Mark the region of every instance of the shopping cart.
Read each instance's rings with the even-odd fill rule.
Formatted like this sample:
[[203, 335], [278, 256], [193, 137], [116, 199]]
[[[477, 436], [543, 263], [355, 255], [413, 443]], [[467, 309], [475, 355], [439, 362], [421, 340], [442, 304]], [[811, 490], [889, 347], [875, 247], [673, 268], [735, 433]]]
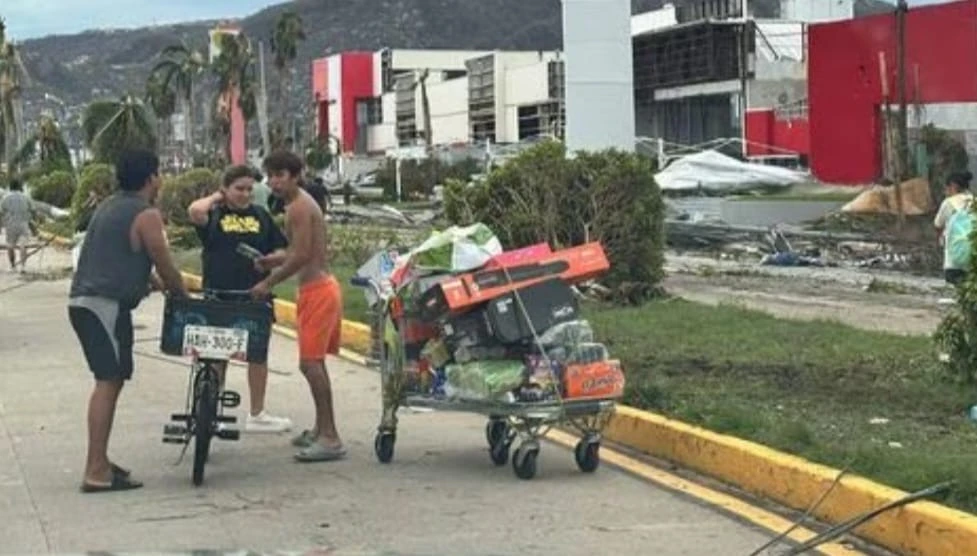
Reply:
[[[401, 407], [470, 412], [487, 416], [486, 435], [491, 462], [502, 467], [510, 460], [510, 448], [519, 441], [510, 461], [515, 475], [521, 479], [532, 479], [537, 473], [537, 457], [541, 448], [540, 440], [552, 427], [561, 426], [574, 429], [582, 436], [574, 451], [576, 463], [581, 471], [591, 473], [599, 467], [601, 434], [614, 410], [616, 399], [566, 399], [558, 397], [541, 401], [502, 401], [454, 398], [431, 392], [427, 387], [418, 388], [414, 379], [416, 360], [408, 355], [403, 334], [405, 327], [404, 317], [394, 310], [393, 290], [385, 273], [373, 273], [372, 277], [357, 275], [351, 281], [354, 286], [364, 288], [371, 305], [371, 352], [367, 360], [380, 371], [382, 388], [382, 414], [375, 440], [375, 453], [380, 463], [389, 463], [393, 459], [398, 424], [397, 413]], [[525, 308], [520, 300], [518, 304], [526, 318]]]

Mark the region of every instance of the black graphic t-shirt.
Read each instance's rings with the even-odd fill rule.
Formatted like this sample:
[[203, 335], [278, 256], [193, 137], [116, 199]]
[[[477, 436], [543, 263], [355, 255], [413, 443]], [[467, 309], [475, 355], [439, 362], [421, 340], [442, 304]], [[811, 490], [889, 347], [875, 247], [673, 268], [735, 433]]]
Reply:
[[208, 289], [231, 290], [248, 290], [267, 276], [256, 269], [252, 260], [237, 252], [238, 244], [243, 243], [250, 246], [264, 254], [269, 254], [276, 250], [285, 248], [287, 244], [285, 236], [273, 220], [269, 212], [263, 208], [253, 205], [243, 209], [234, 209], [219, 204], [211, 209], [207, 224], [196, 228], [197, 233], [203, 245], [202, 257], [203, 267], [203, 287]]

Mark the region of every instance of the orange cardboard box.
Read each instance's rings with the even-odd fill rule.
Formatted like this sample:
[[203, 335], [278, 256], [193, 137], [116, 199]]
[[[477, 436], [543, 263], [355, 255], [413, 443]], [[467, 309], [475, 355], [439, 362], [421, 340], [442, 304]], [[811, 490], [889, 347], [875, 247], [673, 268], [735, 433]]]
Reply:
[[567, 365], [564, 372], [564, 384], [567, 399], [591, 398], [610, 399], [623, 397], [625, 379], [619, 360], [608, 360], [591, 363]]

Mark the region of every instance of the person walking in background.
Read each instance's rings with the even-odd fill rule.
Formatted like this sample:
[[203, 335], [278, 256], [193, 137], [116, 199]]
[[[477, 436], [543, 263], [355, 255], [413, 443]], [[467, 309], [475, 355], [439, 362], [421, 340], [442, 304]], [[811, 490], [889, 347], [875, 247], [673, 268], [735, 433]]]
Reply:
[[326, 233], [324, 214], [314, 199], [301, 187], [299, 182], [303, 166], [301, 159], [292, 152], [279, 151], [266, 158], [265, 167], [274, 195], [285, 202], [286, 214], [286, 231], [289, 241], [287, 252], [263, 257], [257, 261], [261, 268], [274, 269], [271, 274], [252, 288], [252, 295], [258, 300], [268, 296], [275, 286], [297, 274], [298, 280], [297, 313], [300, 368], [309, 385], [315, 403], [316, 421], [313, 429], [304, 431], [293, 440], [293, 444], [301, 448], [294, 458], [302, 462], [315, 462], [335, 460], [345, 456], [345, 450], [336, 428], [330, 379], [325, 364], [326, 355], [339, 353], [342, 313], [342, 297], [338, 280], [327, 270]]
[[[965, 171], [952, 174], [945, 185], [945, 197], [940, 206], [934, 221], [934, 225], [938, 233], [939, 239], [944, 249], [944, 273], [946, 282], [953, 285], [958, 286], [964, 281], [967, 269], [953, 257], [951, 247], [957, 239], [953, 237], [954, 231], [950, 225], [954, 215], [963, 210], [969, 210], [973, 201], [973, 195], [969, 190], [972, 177], [970, 172]], [[959, 239], [966, 241], [969, 247], [969, 237]], [[963, 231], [968, 232], [969, 226]]]
[[[133, 479], [129, 471], [113, 463], [108, 456], [108, 446], [119, 396], [124, 384], [133, 375], [133, 355], [134, 333], [131, 313], [149, 293], [151, 283], [162, 286], [171, 295], [183, 297], [187, 295], [181, 276], [174, 263], [165, 238], [162, 213], [153, 206], [160, 186], [159, 159], [152, 152], [137, 150], [123, 153], [115, 167], [119, 191], [100, 204], [91, 218], [77, 268], [71, 283], [68, 305], [68, 316], [95, 382], [88, 406], [88, 450], [81, 490], [86, 493], [128, 490], [142, 487], [142, 483]], [[152, 275], [154, 265], [159, 278]]]
[[33, 203], [24, 191], [22, 183], [14, 178], [9, 185], [9, 191], [0, 202], [0, 221], [4, 230], [7, 248], [8, 260], [12, 270], [16, 271], [18, 264], [16, 253], [20, 251], [20, 271], [24, 273], [27, 256], [27, 243], [31, 236], [31, 222], [34, 212]]
[[[281, 254], [287, 245], [286, 239], [267, 210], [251, 202], [255, 183], [255, 172], [249, 166], [233, 166], [225, 172], [221, 186], [216, 193], [193, 202], [187, 211], [202, 243], [203, 289], [247, 291], [267, 276], [266, 272], [259, 271], [252, 260], [238, 251], [238, 246], [243, 243], [264, 255]], [[268, 375], [268, 351], [266, 346], [260, 353], [248, 351], [248, 382], [250, 397], [250, 411], [245, 424], [245, 432], [284, 432], [291, 429], [292, 424], [289, 419], [271, 415], [265, 409], [265, 403]], [[223, 384], [227, 365], [221, 371], [221, 383]], [[269, 303], [268, 312], [274, 311]]]
[[266, 210], [270, 210], [269, 203], [271, 191], [264, 176], [260, 172], [256, 171], [254, 173], [254, 183], [252, 197], [252, 202], [253, 204]]

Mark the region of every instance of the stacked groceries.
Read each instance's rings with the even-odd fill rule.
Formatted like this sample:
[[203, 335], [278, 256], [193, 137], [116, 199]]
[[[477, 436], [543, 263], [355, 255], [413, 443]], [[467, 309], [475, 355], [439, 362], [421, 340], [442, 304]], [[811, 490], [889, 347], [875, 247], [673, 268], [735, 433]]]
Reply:
[[[625, 378], [619, 361], [612, 359], [605, 345], [597, 341], [588, 320], [583, 319], [572, 285], [596, 278], [608, 270], [609, 264], [600, 243], [591, 243], [554, 252], [546, 243], [504, 253], [495, 234], [482, 224], [436, 232], [426, 241], [402, 257], [380, 252], [359, 270], [359, 275], [387, 285], [385, 298], [388, 308], [384, 339], [388, 358], [397, 358], [404, 373], [405, 393], [455, 401], [532, 402], [583, 399], [612, 399], [622, 396]], [[380, 300], [372, 293], [367, 294], [372, 303]]]

